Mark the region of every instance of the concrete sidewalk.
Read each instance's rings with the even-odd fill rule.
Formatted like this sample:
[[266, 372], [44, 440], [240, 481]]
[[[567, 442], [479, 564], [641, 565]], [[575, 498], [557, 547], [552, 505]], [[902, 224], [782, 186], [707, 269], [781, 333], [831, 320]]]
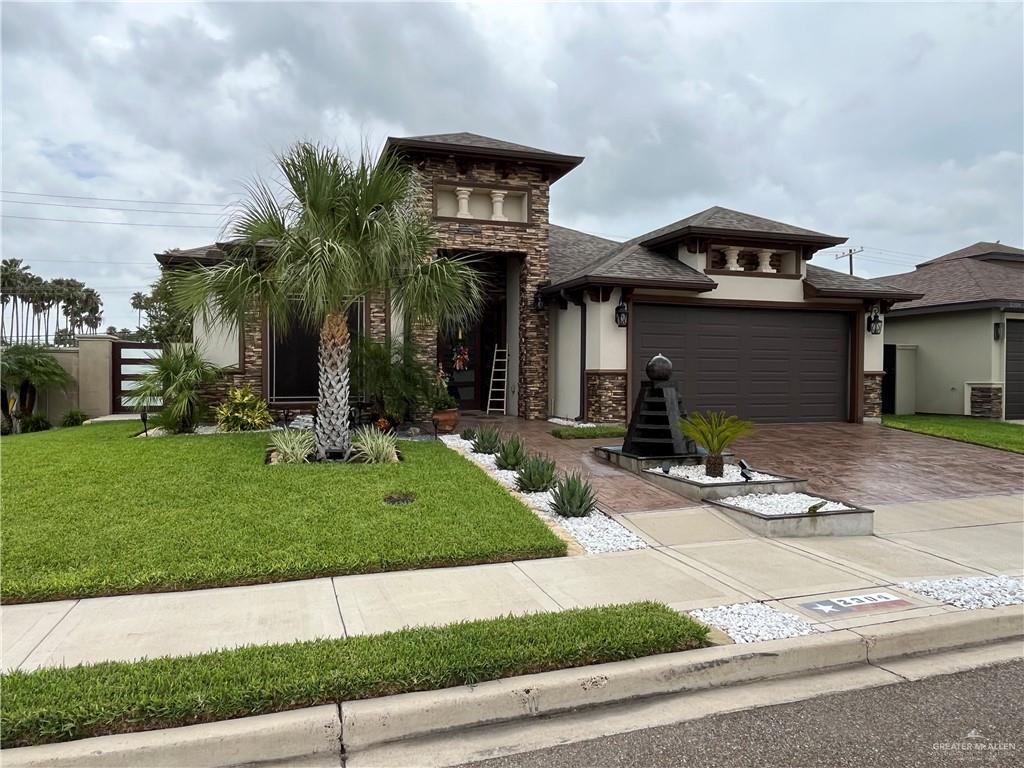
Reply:
[[[1024, 501], [1019, 495], [893, 505], [876, 510], [877, 536], [770, 540], [758, 537], [706, 506], [616, 516], [651, 543], [651, 548], [638, 551], [501, 564], [326, 578], [253, 586], [65, 601], [0, 607], [4, 671], [202, 652], [222, 648], [384, 632], [406, 626], [439, 625], [456, 621], [651, 599], [684, 610], [758, 599], [802, 615], [828, 629], [841, 629], [960, 610], [892, 587], [899, 581], [960, 575], [1020, 574], [1024, 568], [1020, 544]], [[903, 595], [910, 604], [825, 622], [802, 604], [879, 587]]]

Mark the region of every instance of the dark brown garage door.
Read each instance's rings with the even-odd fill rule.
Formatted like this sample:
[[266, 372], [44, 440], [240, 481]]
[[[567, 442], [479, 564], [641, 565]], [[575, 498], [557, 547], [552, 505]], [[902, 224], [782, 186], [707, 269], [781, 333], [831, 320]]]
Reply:
[[635, 387], [648, 359], [659, 352], [673, 360], [675, 380], [688, 410], [725, 410], [746, 419], [764, 422], [793, 422], [847, 420], [848, 410], [850, 314], [818, 311], [681, 307], [668, 305], [633, 304], [631, 381]]
[[1005, 419], [1024, 419], [1024, 320], [1007, 320], [1006, 324], [1005, 397]]

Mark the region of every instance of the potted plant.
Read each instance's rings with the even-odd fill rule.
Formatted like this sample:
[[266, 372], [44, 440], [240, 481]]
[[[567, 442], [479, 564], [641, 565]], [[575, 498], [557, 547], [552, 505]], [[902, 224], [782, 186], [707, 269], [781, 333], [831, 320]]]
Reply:
[[695, 412], [679, 422], [680, 431], [706, 450], [707, 454], [704, 460], [706, 474], [710, 477], [722, 477], [724, 470], [724, 453], [732, 443], [741, 437], [751, 434], [754, 430], [753, 424], [721, 411], [713, 412], [703, 413]]
[[445, 434], [450, 434], [456, 429], [459, 419], [457, 398], [448, 389], [449, 377], [439, 363], [436, 373], [433, 386], [429, 395], [429, 399], [432, 410], [432, 416], [431, 420], [438, 432]]

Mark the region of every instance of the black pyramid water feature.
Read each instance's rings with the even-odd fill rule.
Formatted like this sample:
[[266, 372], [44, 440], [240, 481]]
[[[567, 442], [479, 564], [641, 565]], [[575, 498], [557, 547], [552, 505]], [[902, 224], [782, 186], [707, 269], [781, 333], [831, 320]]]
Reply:
[[653, 357], [645, 367], [646, 379], [641, 382], [624, 442], [621, 448], [604, 447], [593, 449], [601, 458], [633, 471], [638, 471], [665, 463], [674, 464], [697, 463], [702, 457], [695, 443], [680, 432], [679, 421], [686, 417], [686, 410], [671, 380], [673, 363], [661, 354]]

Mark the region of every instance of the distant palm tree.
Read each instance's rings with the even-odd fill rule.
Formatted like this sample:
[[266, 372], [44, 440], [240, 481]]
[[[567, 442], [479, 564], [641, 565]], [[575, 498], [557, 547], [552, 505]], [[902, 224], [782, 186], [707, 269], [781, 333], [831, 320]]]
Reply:
[[322, 459], [330, 452], [349, 452], [350, 334], [345, 313], [361, 297], [378, 296], [389, 290], [398, 308], [409, 316], [450, 328], [467, 324], [479, 311], [483, 294], [481, 274], [465, 259], [437, 256], [438, 240], [431, 219], [416, 206], [420, 189], [408, 167], [391, 155], [373, 161], [365, 151], [353, 161], [331, 147], [300, 142], [275, 160], [283, 181], [280, 199], [265, 181], [255, 180], [231, 220], [230, 231], [239, 244], [222, 263], [180, 272], [172, 280], [173, 295], [181, 308], [219, 322], [239, 323], [250, 308], [261, 307], [279, 331], [296, 322], [320, 330], [318, 400], [316, 426], [317, 454]]
[[131, 307], [138, 311], [138, 318], [137, 327], [142, 328], [142, 313], [146, 306], [148, 300], [148, 296], [141, 292], [134, 292], [131, 297]]

